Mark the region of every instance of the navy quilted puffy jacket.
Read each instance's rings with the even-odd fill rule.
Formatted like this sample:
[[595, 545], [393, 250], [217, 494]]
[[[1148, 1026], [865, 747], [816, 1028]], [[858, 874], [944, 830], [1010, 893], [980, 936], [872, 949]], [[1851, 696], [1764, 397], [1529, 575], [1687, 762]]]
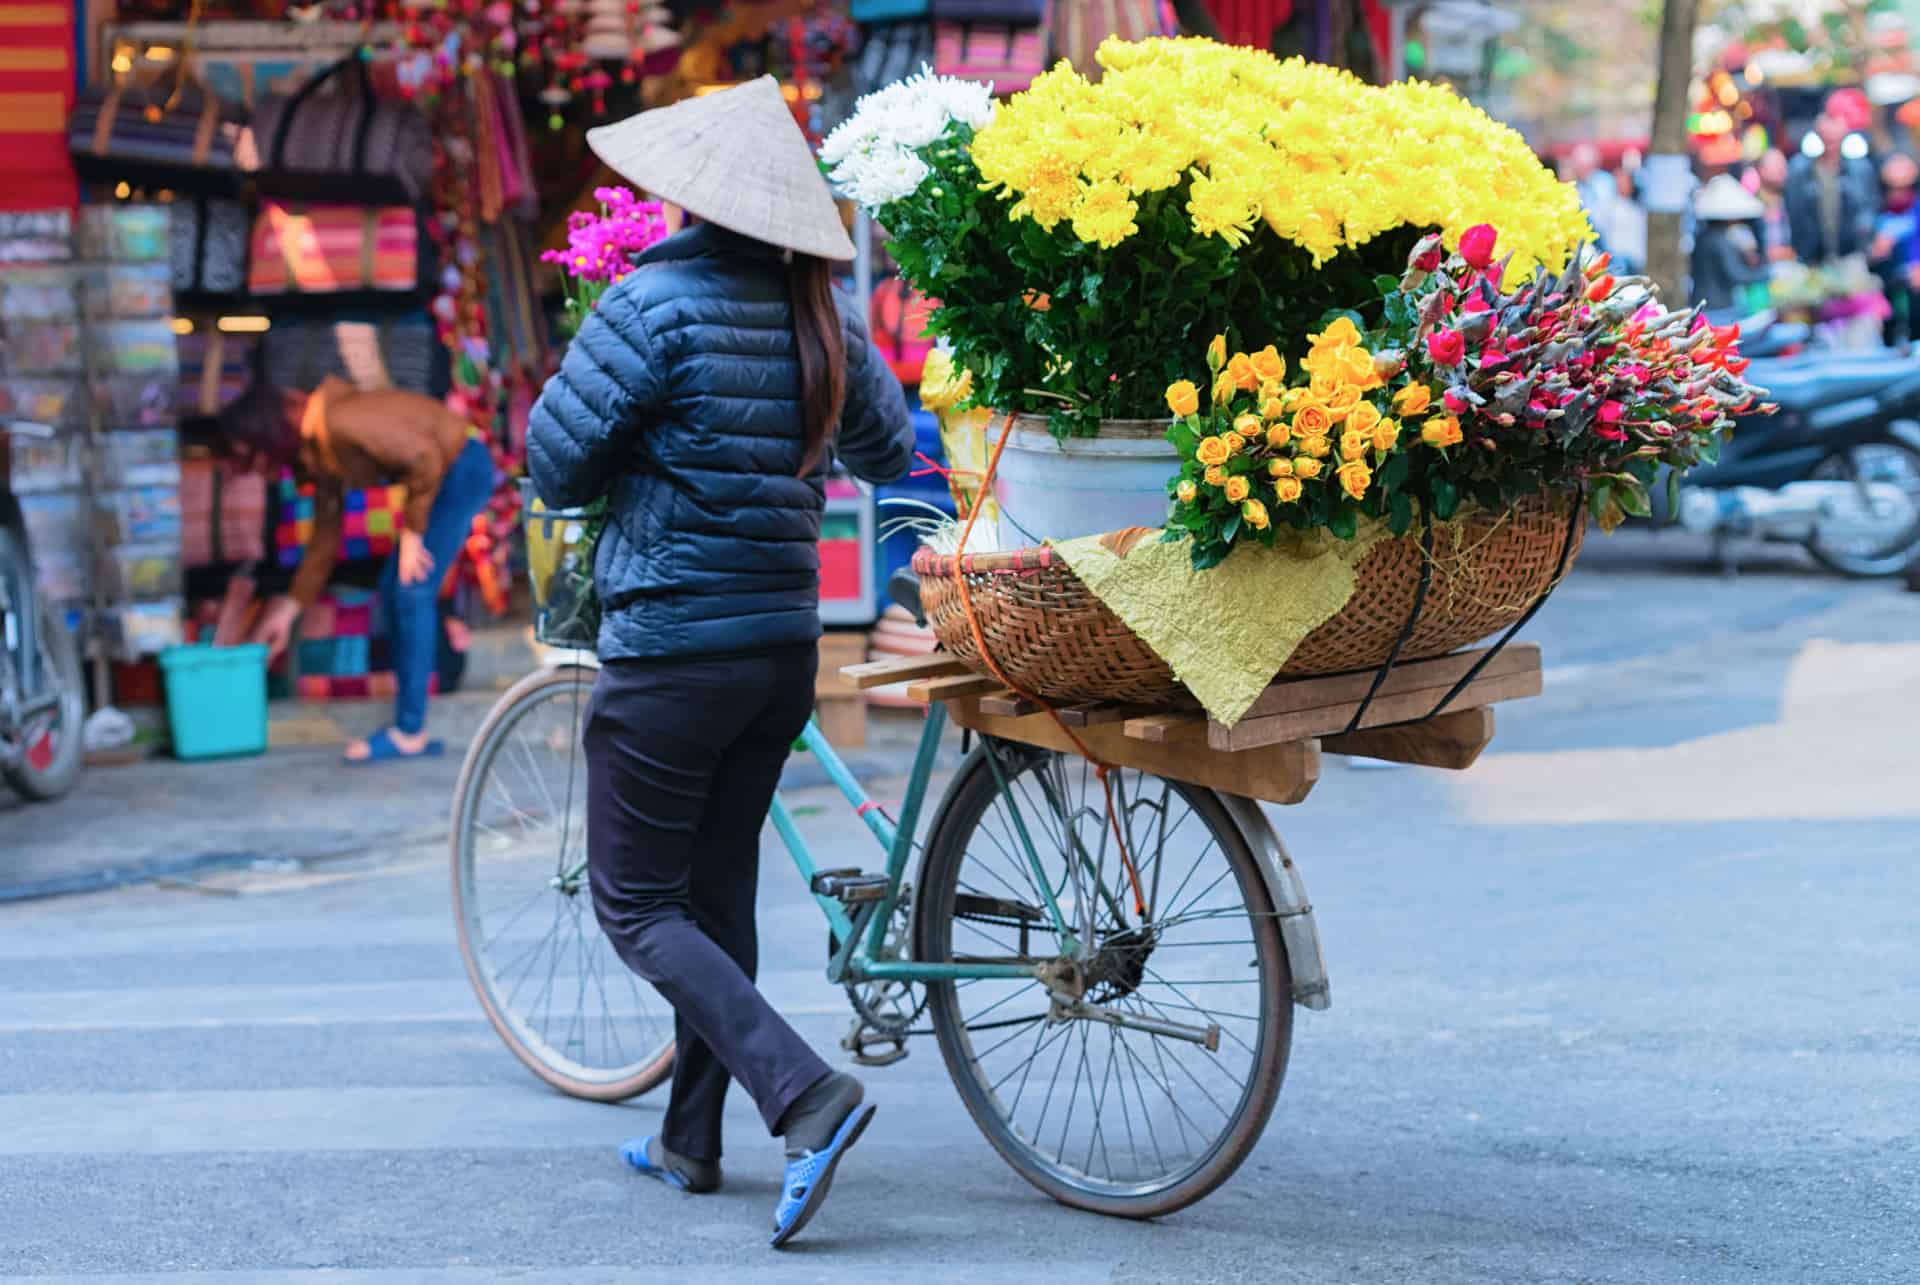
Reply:
[[[594, 577], [604, 610], [598, 649], [604, 659], [731, 655], [809, 642], [818, 638], [818, 541], [824, 504], [825, 467], [797, 477], [804, 452], [799, 365], [781, 251], [709, 224], [699, 224], [648, 249], [633, 272], [607, 292], [579, 332], [531, 413], [527, 450], [531, 479], [546, 504], [570, 508], [607, 495], [612, 516], [597, 552]], [[847, 357], [845, 408], [833, 452], [856, 475], [875, 484], [896, 481], [909, 471], [915, 443], [904, 395], [859, 320], [842, 308]]]

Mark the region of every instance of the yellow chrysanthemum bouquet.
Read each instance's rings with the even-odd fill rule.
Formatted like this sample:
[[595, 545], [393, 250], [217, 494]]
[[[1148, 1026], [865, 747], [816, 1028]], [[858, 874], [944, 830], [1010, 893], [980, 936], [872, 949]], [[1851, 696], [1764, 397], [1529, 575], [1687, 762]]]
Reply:
[[1558, 270], [1588, 230], [1574, 193], [1541, 166], [1520, 136], [1444, 89], [1412, 82], [1377, 88], [1331, 68], [1195, 38], [1103, 45], [1103, 79], [1093, 84], [1063, 63], [988, 115], [965, 103], [935, 119], [957, 92], [933, 79], [893, 101], [867, 103], [828, 143], [822, 158], [841, 188], [869, 207], [893, 238], [889, 249], [912, 285], [941, 304], [932, 324], [976, 380], [976, 401], [999, 409], [1048, 413], [1056, 433], [1091, 434], [1101, 419], [1162, 416], [1164, 390], [1212, 334], [1297, 351], [1331, 313], [1379, 301], [1376, 277], [1398, 275], [1413, 244], [1432, 231], [1453, 245], [1469, 226], [1498, 219], [1519, 275], [1539, 262]]

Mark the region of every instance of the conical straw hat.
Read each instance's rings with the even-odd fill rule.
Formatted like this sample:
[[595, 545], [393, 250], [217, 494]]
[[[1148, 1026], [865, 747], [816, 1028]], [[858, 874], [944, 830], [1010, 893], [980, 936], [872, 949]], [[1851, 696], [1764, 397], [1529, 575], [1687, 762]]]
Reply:
[[641, 113], [586, 133], [590, 148], [610, 168], [652, 196], [670, 202], [711, 223], [773, 245], [832, 260], [851, 260], [856, 254], [815, 158], [772, 76], [764, 76], [749, 83]]

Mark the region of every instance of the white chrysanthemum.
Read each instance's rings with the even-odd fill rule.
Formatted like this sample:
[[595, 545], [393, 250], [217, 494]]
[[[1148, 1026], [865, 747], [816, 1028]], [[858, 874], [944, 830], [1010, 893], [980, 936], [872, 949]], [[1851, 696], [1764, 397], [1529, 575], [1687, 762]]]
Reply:
[[943, 103], [931, 96], [913, 98], [893, 115], [891, 131], [893, 138], [899, 145], [909, 148], [919, 148], [935, 142], [946, 132], [949, 124], [949, 116]]
[[927, 164], [911, 151], [897, 147], [876, 148], [868, 153], [851, 157], [834, 171], [833, 178], [850, 198], [869, 208], [877, 208], [912, 195], [931, 172]]

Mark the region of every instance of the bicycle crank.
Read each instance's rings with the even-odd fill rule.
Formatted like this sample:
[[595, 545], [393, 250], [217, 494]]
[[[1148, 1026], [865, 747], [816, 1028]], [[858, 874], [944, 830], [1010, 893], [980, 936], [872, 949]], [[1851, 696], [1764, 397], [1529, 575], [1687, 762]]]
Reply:
[[855, 1017], [847, 1035], [841, 1040], [841, 1047], [850, 1054], [856, 1064], [871, 1067], [886, 1067], [902, 1060], [908, 1055], [904, 1034], [895, 1034], [876, 1028], [863, 1017]]

